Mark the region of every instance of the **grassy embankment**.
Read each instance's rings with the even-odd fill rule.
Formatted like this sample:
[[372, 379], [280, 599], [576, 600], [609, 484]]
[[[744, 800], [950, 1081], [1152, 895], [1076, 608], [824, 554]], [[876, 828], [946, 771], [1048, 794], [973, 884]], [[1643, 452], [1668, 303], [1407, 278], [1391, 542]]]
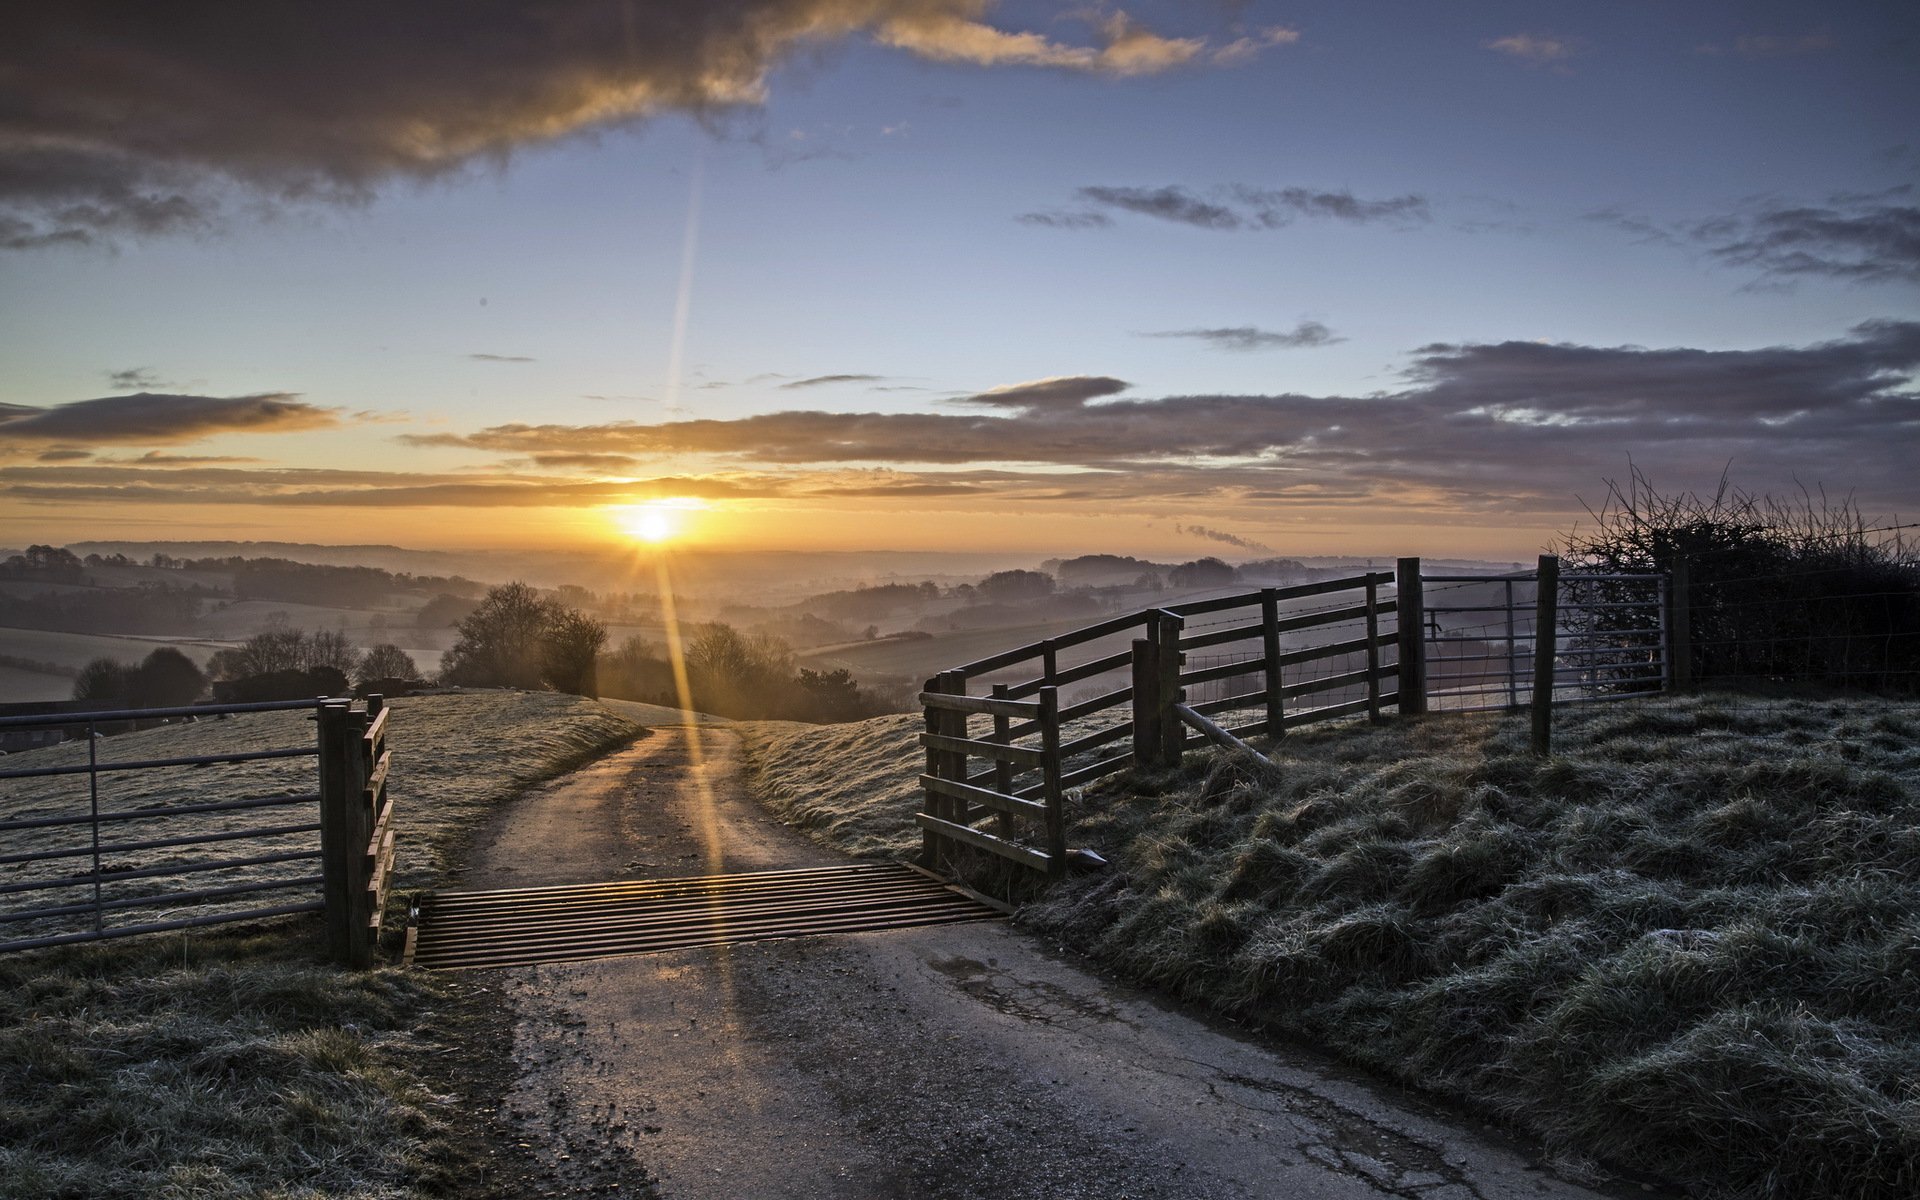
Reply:
[[[1699, 698], [1568, 711], [1557, 721], [1554, 759], [1529, 756], [1524, 718], [1448, 716], [1302, 731], [1274, 747], [1277, 772], [1240, 757], [1196, 753], [1182, 772], [1113, 781], [1074, 804], [1070, 838], [1110, 858], [1110, 871], [1069, 881], [1021, 917], [1143, 981], [1325, 1045], [1392, 1076], [1501, 1115], [1564, 1157], [1633, 1165], [1712, 1196], [1905, 1197], [1920, 1194], [1920, 782], [1920, 703]], [[860, 853], [912, 848], [917, 718], [885, 718], [821, 740], [773, 725], [748, 734], [760, 785], [776, 812]]]
[[[444, 1056], [475, 1038], [471, 981], [389, 968], [354, 974], [323, 965], [318, 919], [294, 918], [251, 927], [230, 927], [0, 957], [0, 1195], [11, 1197], [369, 1197], [484, 1194], [468, 1132], [477, 1118], [451, 1090], [466, 1081], [435, 1077]], [[400, 823], [400, 887], [432, 883], [473, 826], [510, 795], [633, 738], [638, 728], [589, 701], [566, 696], [482, 693], [393, 701], [394, 794]], [[256, 744], [296, 745], [313, 735], [301, 714], [260, 714], [127, 734], [101, 744], [112, 758], [206, 753]], [[310, 759], [252, 768], [246, 781], [220, 781], [212, 769], [129, 773], [114, 780], [126, 792], [102, 806], [158, 802], [223, 786], [258, 795], [311, 780]], [[5, 816], [24, 815], [60, 802], [53, 781], [8, 781], [0, 801]], [[8, 759], [21, 766], [86, 752], [69, 745]]]

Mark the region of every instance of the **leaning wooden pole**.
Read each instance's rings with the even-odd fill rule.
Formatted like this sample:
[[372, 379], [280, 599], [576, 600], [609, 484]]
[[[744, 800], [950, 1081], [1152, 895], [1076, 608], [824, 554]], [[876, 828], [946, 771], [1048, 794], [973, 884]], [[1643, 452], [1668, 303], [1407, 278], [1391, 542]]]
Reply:
[[1555, 686], [1555, 665], [1557, 654], [1557, 613], [1559, 561], [1556, 556], [1542, 555], [1538, 559], [1533, 683], [1531, 697], [1531, 747], [1534, 754], [1544, 756], [1550, 754], [1553, 698]]

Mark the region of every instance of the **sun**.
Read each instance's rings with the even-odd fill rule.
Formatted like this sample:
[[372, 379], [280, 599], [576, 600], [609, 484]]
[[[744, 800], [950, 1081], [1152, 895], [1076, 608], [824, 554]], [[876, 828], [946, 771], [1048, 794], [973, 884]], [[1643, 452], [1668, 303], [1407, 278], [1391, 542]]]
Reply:
[[613, 519], [624, 534], [634, 541], [655, 545], [686, 538], [688, 533], [687, 520], [689, 514], [697, 505], [689, 501], [666, 499], [612, 509]]

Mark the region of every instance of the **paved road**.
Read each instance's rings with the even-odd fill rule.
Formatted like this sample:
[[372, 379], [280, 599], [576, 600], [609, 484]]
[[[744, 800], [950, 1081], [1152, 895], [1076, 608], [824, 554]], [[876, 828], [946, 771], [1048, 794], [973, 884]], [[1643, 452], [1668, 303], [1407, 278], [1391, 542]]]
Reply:
[[[517, 1006], [511, 1116], [573, 1195], [606, 1195], [619, 1159], [644, 1165], [666, 1197], [1047, 1197], [1268, 1197], [1455, 1200], [1600, 1196], [1539, 1170], [1523, 1149], [1301, 1052], [1264, 1045], [1099, 977], [1015, 927], [986, 924], [748, 944], [618, 960], [486, 972]], [[462, 887], [485, 888], [793, 867], [842, 861], [770, 820], [743, 791], [732, 732], [664, 727], [632, 747], [523, 799], [480, 837]]]

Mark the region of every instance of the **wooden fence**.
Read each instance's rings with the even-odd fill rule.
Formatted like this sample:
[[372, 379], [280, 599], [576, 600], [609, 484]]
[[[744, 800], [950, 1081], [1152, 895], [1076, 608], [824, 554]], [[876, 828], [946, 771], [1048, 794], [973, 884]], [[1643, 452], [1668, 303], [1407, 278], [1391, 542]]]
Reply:
[[[1451, 709], [1530, 709], [1533, 750], [1548, 754], [1554, 705], [1645, 696], [1686, 683], [1687, 593], [1661, 576], [1560, 573], [1558, 558], [1542, 556], [1537, 571], [1521, 576], [1422, 576], [1419, 558], [1400, 559], [1393, 571], [1177, 603], [1120, 617], [954, 668], [927, 681], [924, 692], [923, 863], [937, 871], [963, 849], [988, 852], [1057, 878], [1067, 867], [1065, 803], [1070, 789], [1128, 767], [1167, 769], [1178, 765], [1186, 748], [1209, 742], [1243, 750], [1250, 735], [1279, 737], [1300, 726], [1328, 719], [1426, 713], [1431, 700]], [[1069, 697], [1063, 689], [1091, 684], [1087, 695]]]
[[[1236, 747], [1253, 734], [1279, 735], [1312, 722], [1364, 714], [1377, 719], [1385, 710], [1425, 711], [1419, 672], [1419, 560], [1407, 559], [1399, 570], [1179, 603], [1120, 617], [954, 668], [928, 680], [919, 698], [925, 710], [922, 831], [924, 864], [939, 870], [963, 848], [984, 851], [1056, 878], [1067, 868], [1065, 801], [1069, 789], [1132, 766], [1159, 770], [1177, 765], [1187, 747], [1210, 741]], [[1187, 703], [1187, 689], [1211, 685], [1227, 689], [1215, 698]], [[1065, 700], [1063, 688], [1090, 684], [1088, 695]], [[1207, 665], [1189, 664], [1200, 649], [1223, 661]], [[1402, 661], [1415, 663], [1411, 681], [1400, 678]], [[1404, 647], [1403, 629], [1415, 642], [1411, 654]], [[1412, 622], [1401, 619], [1403, 605], [1416, 614]]]
[[[387, 785], [392, 758], [385, 744], [390, 713], [379, 696], [370, 696], [363, 711], [342, 698], [23, 716], [0, 719], [0, 728], [26, 730], [55, 726], [78, 730], [87, 747], [83, 761], [42, 760], [47, 751], [9, 757], [0, 773], [0, 951], [23, 950], [311, 912], [325, 914], [330, 955], [347, 966], [364, 967], [372, 961], [392, 873], [395, 822]], [[191, 718], [198, 720], [279, 710], [313, 712], [317, 735], [305, 744], [161, 758], [102, 757], [119, 741], [99, 734], [137, 722]], [[315, 759], [317, 783], [215, 787], [177, 801], [139, 804], [135, 786], [106, 788], [103, 784], [186, 767], [202, 787], [200, 769], [305, 759]], [[55, 786], [55, 792], [23, 797], [21, 788]], [[61, 790], [68, 779], [85, 781], [84, 789]]]

